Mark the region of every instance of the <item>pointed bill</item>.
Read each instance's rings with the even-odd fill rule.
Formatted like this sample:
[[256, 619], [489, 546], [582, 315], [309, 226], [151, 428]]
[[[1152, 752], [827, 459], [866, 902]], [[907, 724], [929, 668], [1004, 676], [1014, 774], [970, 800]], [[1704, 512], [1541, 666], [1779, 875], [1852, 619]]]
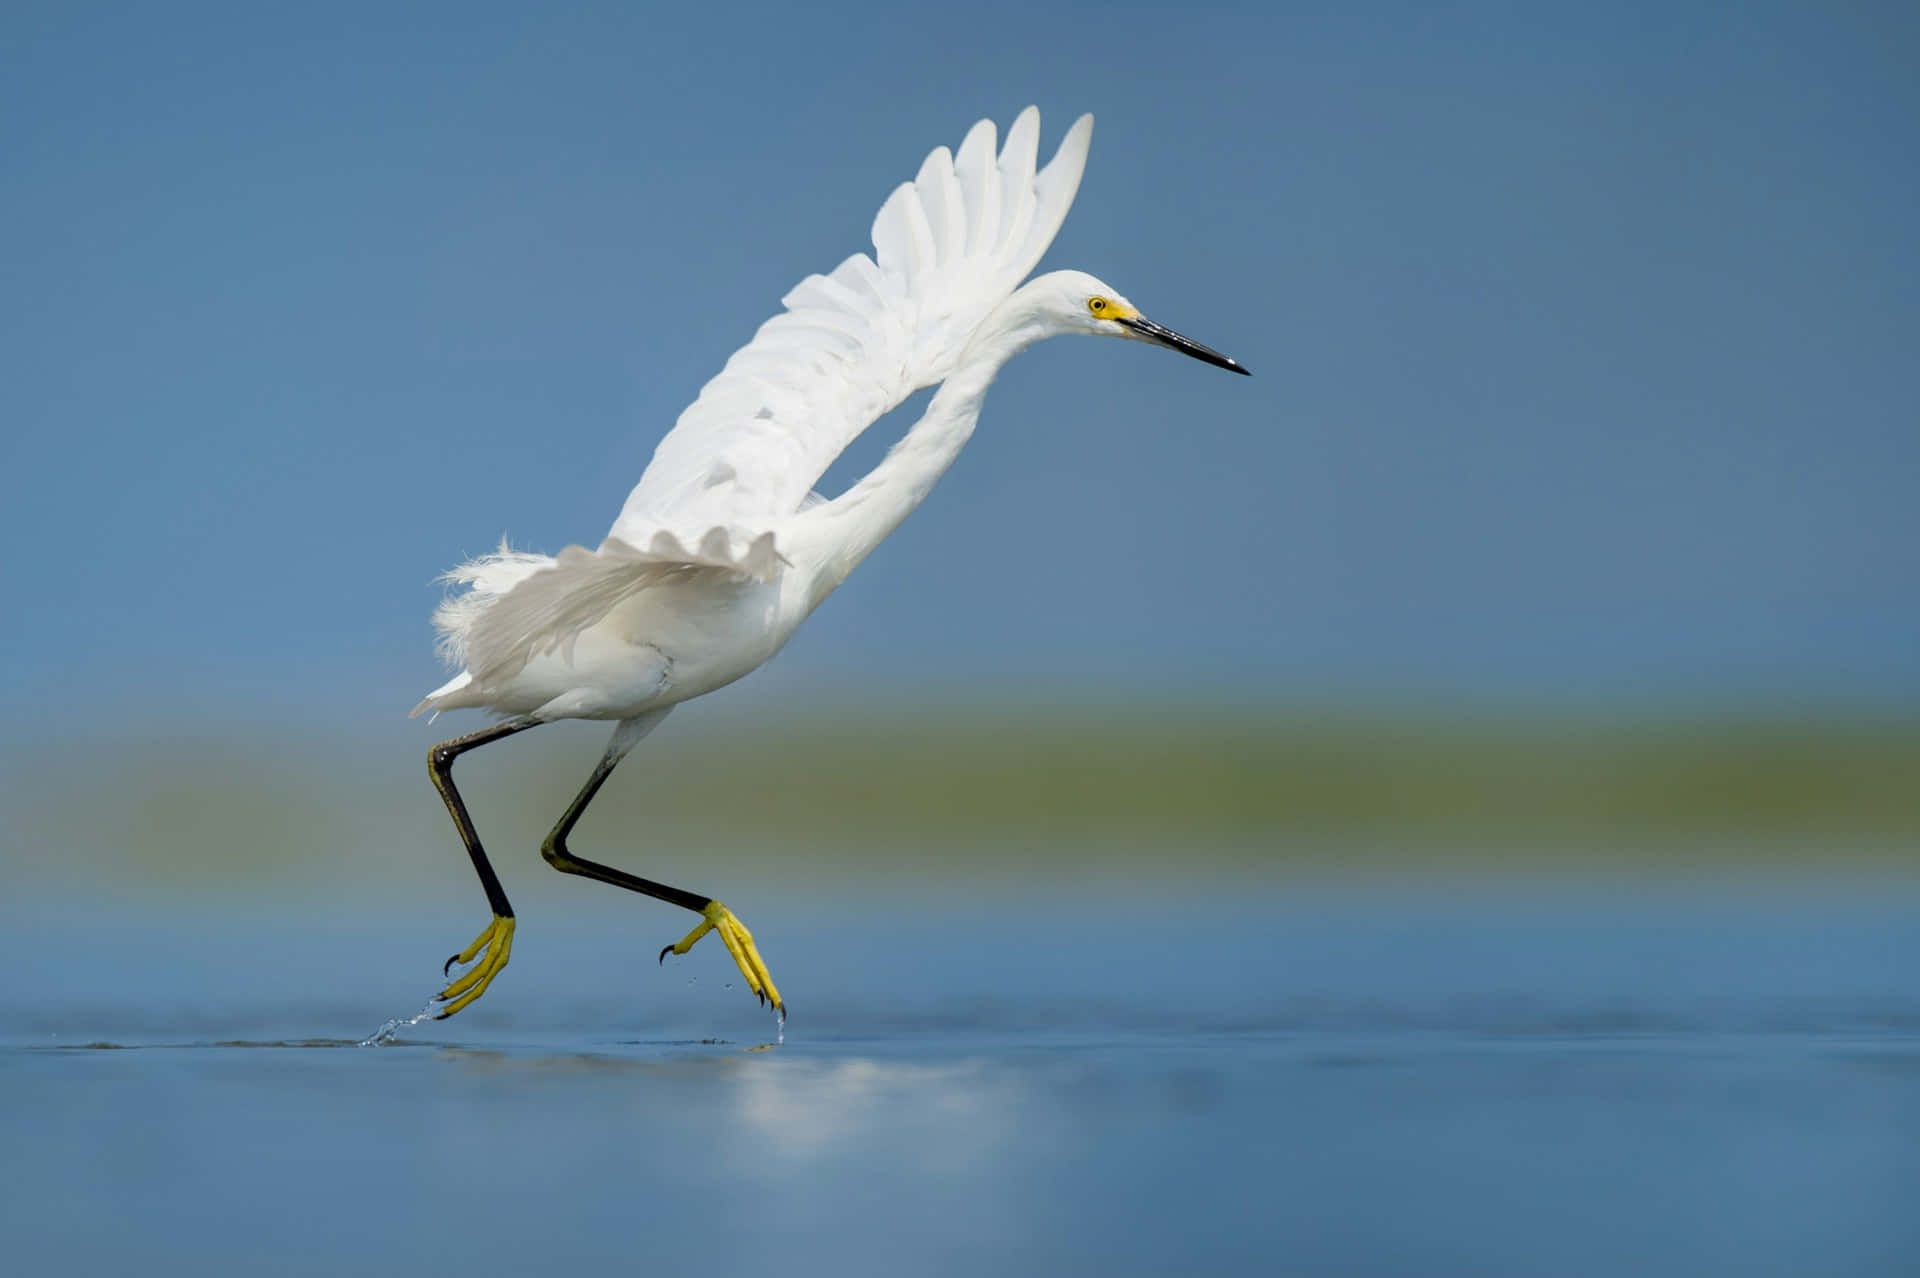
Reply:
[[1249, 371], [1233, 359], [1143, 317], [1136, 316], [1116, 320], [1139, 339], [1157, 343], [1212, 365], [1244, 375], [1250, 375]]

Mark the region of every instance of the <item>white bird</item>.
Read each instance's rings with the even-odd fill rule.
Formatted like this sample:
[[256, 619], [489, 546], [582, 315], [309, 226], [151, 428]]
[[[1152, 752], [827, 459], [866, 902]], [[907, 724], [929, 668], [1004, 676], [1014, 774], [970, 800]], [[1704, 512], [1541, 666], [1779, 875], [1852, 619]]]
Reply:
[[[1022, 285], [1062, 225], [1082, 178], [1093, 126], [1090, 114], [1075, 121], [1050, 162], [1036, 172], [1039, 113], [1031, 106], [1016, 119], [997, 155], [992, 121], [974, 124], [955, 154], [941, 146], [883, 204], [872, 225], [873, 258], [856, 253], [828, 275], [808, 276], [679, 417], [596, 551], [573, 545], [552, 556], [503, 549], [458, 566], [447, 578], [467, 588], [444, 601], [434, 616], [445, 656], [461, 670], [413, 711], [482, 708], [502, 718], [495, 726], [433, 746], [429, 770], [471, 858], [494, 914], [489, 926], [446, 964], [473, 963], [429, 1004], [444, 1019], [477, 1000], [510, 959], [515, 917], [452, 779], [452, 762], [465, 751], [561, 718], [612, 720], [617, 726], [594, 772], [542, 844], [553, 868], [643, 893], [701, 914], [701, 923], [667, 951], [683, 954], [708, 931], [718, 931], [752, 991], [784, 1015], [785, 1005], [743, 923], [720, 902], [584, 859], [569, 851], [566, 837], [617, 763], [678, 704], [728, 685], [770, 660], [816, 607], [920, 504], [972, 435], [987, 390], [1006, 361], [1039, 340], [1067, 332], [1154, 342], [1240, 374], [1240, 364], [1148, 320], [1114, 288], [1078, 270], [1048, 273]], [[830, 501], [810, 489], [847, 445], [916, 390], [940, 384], [921, 419], [861, 481]]]

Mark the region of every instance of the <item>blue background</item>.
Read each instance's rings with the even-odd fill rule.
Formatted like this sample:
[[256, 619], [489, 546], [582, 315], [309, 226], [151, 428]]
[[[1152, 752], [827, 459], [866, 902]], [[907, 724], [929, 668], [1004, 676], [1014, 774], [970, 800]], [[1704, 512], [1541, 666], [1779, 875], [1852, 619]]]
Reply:
[[[905, 6], [13, 6], [0, 25], [0, 261], [6, 626], [0, 634], [0, 694], [21, 737], [99, 711], [368, 722], [400, 713], [439, 678], [426, 622], [437, 572], [507, 535], [537, 549], [598, 541], [666, 426], [798, 278], [864, 246], [872, 212], [929, 148], [1037, 101], [1046, 154], [1078, 111], [1099, 116], [1088, 179], [1048, 262], [1097, 272], [1159, 319], [1244, 360], [1250, 381], [1118, 343], [1052, 342], [1008, 369], [970, 449], [933, 498], [805, 629], [773, 677], [803, 687], [1088, 685], [1123, 700], [1217, 685], [1560, 698], [1911, 699], [1920, 688], [1920, 432], [1915, 431], [1920, 23], [1906, 6], [991, 6], [932, 12]], [[906, 420], [884, 423], [829, 478], [842, 486], [875, 460]]]

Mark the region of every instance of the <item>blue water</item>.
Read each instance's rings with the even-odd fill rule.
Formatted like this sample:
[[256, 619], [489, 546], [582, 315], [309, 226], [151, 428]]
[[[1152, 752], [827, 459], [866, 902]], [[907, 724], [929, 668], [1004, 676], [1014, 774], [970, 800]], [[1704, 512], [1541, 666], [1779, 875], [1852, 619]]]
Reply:
[[1842, 899], [1790, 892], [1742, 901], [1561, 892], [1547, 898], [1494, 893], [1413, 901], [1324, 893], [1176, 909], [1025, 894], [1000, 905], [826, 902], [746, 913], [794, 1008], [782, 1044], [714, 946], [660, 968], [651, 955], [685, 923], [648, 902], [524, 910], [514, 965], [467, 1015], [406, 1030], [393, 1046], [351, 1046], [387, 1018], [416, 1010], [442, 958], [482, 921], [466, 912], [380, 913], [354, 926], [206, 911], [144, 917], [12, 912], [0, 937], [0, 1226], [10, 1272], [320, 1274], [358, 1267], [431, 1273], [776, 1269], [794, 1274], [1182, 1274], [1216, 1267], [1315, 1274], [1920, 1274], [1920, 901], [1910, 891]]

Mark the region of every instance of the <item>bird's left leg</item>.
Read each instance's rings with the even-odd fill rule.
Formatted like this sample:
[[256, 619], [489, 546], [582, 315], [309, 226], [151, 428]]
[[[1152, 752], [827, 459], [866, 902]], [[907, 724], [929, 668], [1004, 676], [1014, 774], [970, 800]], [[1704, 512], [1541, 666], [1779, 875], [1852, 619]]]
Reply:
[[721, 902], [635, 875], [574, 855], [567, 847], [567, 837], [620, 760], [666, 713], [661, 711], [640, 719], [623, 721], [590, 777], [541, 845], [543, 858], [556, 870], [613, 885], [674, 904], [702, 915], [702, 922], [682, 940], [661, 950], [661, 961], [668, 952], [684, 954], [709, 931], [718, 932], [752, 992], [784, 1016], [785, 1006], [747, 927]]
[[447, 960], [443, 976], [455, 965], [481, 960], [457, 978], [453, 978], [434, 1000], [436, 1020], [450, 1017], [480, 997], [510, 958], [515, 924], [514, 912], [486, 855], [464, 801], [453, 781], [452, 763], [463, 753], [537, 725], [538, 720], [520, 717], [434, 746], [429, 753], [429, 773], [449, 812], [479, 878], [494, 917], [470, 945]]

